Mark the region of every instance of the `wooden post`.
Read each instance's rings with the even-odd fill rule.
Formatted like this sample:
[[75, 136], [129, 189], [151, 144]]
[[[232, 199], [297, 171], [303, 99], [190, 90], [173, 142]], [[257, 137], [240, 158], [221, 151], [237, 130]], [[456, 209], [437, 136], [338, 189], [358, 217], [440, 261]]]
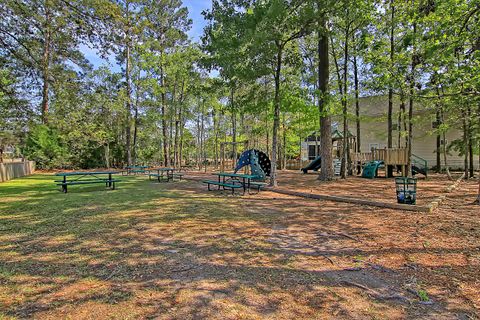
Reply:
[[224, 172], [224, 160], [225, 162], [224, 153], [224, 143], [221, 143], [220, 146], [220, 162], [221, 160], [220, 167], [220, 171], [223, 172]]

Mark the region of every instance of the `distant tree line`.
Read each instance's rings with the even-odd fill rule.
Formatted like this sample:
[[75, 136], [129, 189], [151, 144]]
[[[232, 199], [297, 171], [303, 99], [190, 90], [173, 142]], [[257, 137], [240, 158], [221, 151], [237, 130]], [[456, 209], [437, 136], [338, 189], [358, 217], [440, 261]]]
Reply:
[[[43, 167], [87, 168], [120, 166], [137, 163], [156, 163], [174, 167], [189, 163], [198, 165], [209, 160], [218, 163], [220, 142], [247, 140], [270, 155], [273, 163], [272, 184], [276, 184], [276, 170], [285, 166], [287, 159], [299, 156], [301, 140], [314, 131], [320, 132], [322, 141], [331, 141], [332, 116], [341, 116], [345, 136], [351, 128], [360, 140], [361, 126], [360, 96], [375, 94], [388, 97], [385, 109], [388, 118], [385, 128], [388, 148], [398, 139], [411, 154], [416, 112], [420, 105], [434, 113], [436, 125], [432, 132], [437, 138], [437, 170], [448, 169], [447, 152], [452, 148], [464, 155], [466, 177], [474, 176], [474, 157], [480, 153], [480, 5], [478, 1], [390, 0], [386, 1], [276, 0], [213, 0], [211, 9], [204, 12], [207, 26], [199, 44], [186, 36], [192, 24], [182, 0], [40, 0], [0, 0], [0, 127], [3, 137], [0, 144], [16, 144], [23, 154]], [[321, 153], [324, 163], [319, 179], [330, 180], [333, 176], [331, 144], [322, 142]], [[110, 63], [95, 68], [84, 55], [87, 50], [109, 59]], [[445, 133], [455, 128], [464, 133], [461, 139], [443, 145]], [[348, 157], [353, 146], [347, 145], [342, 156], [342, 176], [346, 177], [350, 164]], [[395, 122], [400, 124], [398, 134], [393, 131]]]

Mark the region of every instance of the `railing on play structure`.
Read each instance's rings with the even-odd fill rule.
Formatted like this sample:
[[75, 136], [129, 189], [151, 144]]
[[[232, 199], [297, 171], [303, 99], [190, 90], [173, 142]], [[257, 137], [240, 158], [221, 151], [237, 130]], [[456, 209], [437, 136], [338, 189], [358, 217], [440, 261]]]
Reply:
[[365, 163], [371, 161], [384, 161], [386, 165], [406, 165], [408, 157], [407, 148], [385, 148], [383, 149], [374, 149], [370, 152], [352, 153], [351, 158], [353, 163]]

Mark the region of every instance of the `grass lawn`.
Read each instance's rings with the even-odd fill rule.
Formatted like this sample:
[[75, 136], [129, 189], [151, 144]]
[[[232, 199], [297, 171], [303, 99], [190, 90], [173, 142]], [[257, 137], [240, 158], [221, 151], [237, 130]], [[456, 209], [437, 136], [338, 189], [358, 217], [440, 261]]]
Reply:
[[0, 319], [34, 318], [49, 319], [69, 318], [76, 319], [201, 319], [205, 318], [224, 319], [381, 319], [428, 318], [433, 319], [478, 318], [480, 283], [480, 234], [477, 208], [462, 201], [459, 196], [475, 192], [475, 183], [467, 184], [440, 210], [432, 214], [421, 214], [294, 198], [266, 192], [242, 197], [221, 195], [195, 182], [157, 183], [142, 177], [122, 177], [117, 190], [105, 190], [101, 184], [70, 187], [68, 195], [59, 192], [50, 175], [36, 175], [0, 184]]

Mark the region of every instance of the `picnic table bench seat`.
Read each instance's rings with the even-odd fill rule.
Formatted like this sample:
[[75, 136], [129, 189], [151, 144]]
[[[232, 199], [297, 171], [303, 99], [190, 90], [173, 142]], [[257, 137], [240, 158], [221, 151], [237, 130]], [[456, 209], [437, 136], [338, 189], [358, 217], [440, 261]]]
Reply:
[[114, 179], [110, 180], [106, 179], [107, 180], [101, 180], [95, 179], [97, 180], [87, 180], [71, 181], [67, 181], [65, 182], [61, 180], [57, 180], [54, 182], [57, 182], [57, 185], [76, 185], [87, 184], [102, 183], [109, 184], [107, 183], [112, 183], [113, 189], [115, 188], [114, 185], [115, 182], [120, 182], [121, 180]]
[[171, 178], [167, 175], [165, 175], [158, 173], [149, 173], [148, 175], [150, 180], [153, 177], [157, 178], [159, 182], [165, 181], [165, 180], [169, 181], [170, 179]]
[[213, 180], [204, 180], [203, 183], [208, 184], [208, 190], [211, 191], [210, 186], [211, 185], [217, 185], [219, 188], [222, 187], [225, 189], [231, 189], [233, 195], [235, 189], [243, 188], [243, 185], [241, 184], [236, 184], [229, 182], [221, 182]]
[[149, 171], [150, 170], [139, 169], [135, 169], [137, 170], [132, 170], [129, 172], [136, 173], [148, 173]]
[[121, 175], [125, 174], [130, 175], [128, 174], [135, 173], [145, 173], [149, 170], [146, 170], [150, 167], [148, 166], [126, 166], [124, 170], [120, 172], [123, 174]]
[[175, 173], [171, 173], [170, 176], [173, 178], [171, 179], [175, 178], [179, 178], [180, 181], [185, 174], [183, 173], [173, 172]]
[[[107, 171], [101, 172], [90, 172], [77, 172], [57, 173], [56, 176], [59, 177], [63, 177], [63, 180], [54, 180], [57, 186], [61, 186], [61, 191], [67, 194], [68, 186], [92, 184], [105, 183], [105, 187], [109, 187], [113, 190], [115, 190], [115, 183], [119, 182], [121, 181], [112, 177], [113, 174], [117, 174], [119, 172], [111, 172]], [[109, 175], [105, 177], [100, 177], [103, 175]], [[71, 177], [70, 181], [67, 177]]]
[[267, 184], [266, 182], [252, 181], [251, 183], [250, 181], [250, 186], [256, 187], [258, 190], [259, 192], [260, 190], [260, 189], [268, 185]]

